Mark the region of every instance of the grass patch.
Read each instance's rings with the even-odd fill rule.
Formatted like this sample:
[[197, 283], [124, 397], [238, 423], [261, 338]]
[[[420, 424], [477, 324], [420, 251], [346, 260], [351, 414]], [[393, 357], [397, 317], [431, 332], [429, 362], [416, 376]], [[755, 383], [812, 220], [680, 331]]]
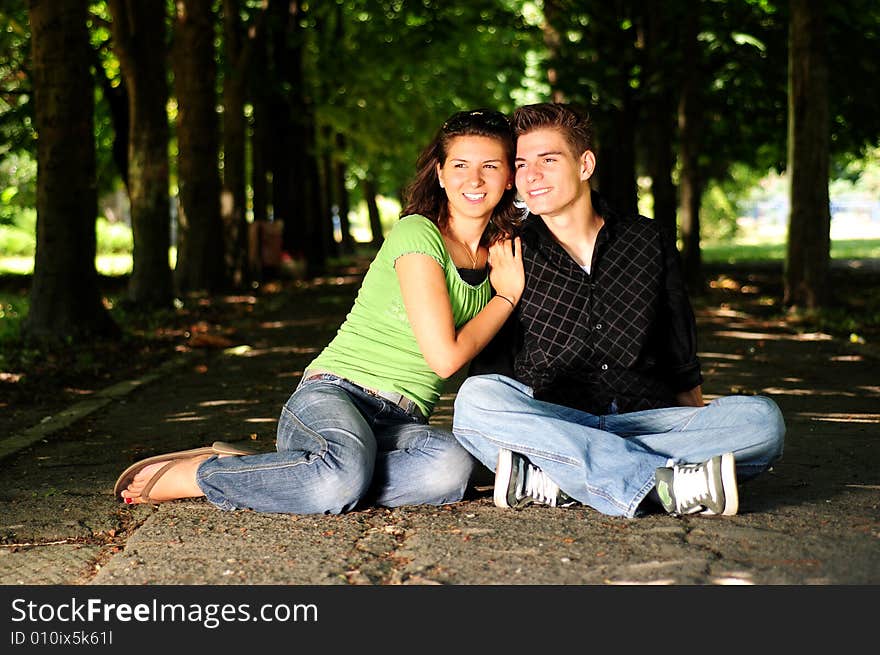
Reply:
[[[702, 248], [702, 260], [707, 263], [725, 263], [732, 264], [757, 261], [784, 261], [787, 245], [783, 242], [748, 244], [733, 243], [705, 243]], [[834, 240], [831, 245], [831, 259], [857, 259], [880, 258], [880, 239]], [[132, 270], [132, 259], [130, 254], [99, 254], [96, 258], [96, 268], [99, 274], [107, 276], [129, 275]], [[0, 274], [31, 274], [33, 270], [33, 258], [25, 256], [0, 257]], [[366, 246], [359, 247], [355, 255], [333, 259], [328, 263], [337, 265], [365, 257], [373, 257], [376, 249]], [[173, 248], [169, 254], [170, 264], [173, 268], [176, 253]]]
[[[705, 244], [701, 249], [703, 261], [707, 263], [725, 263], [732, 264], [757, 261], [784, 261], [786, 253], [786, 244], [782, 242], [778, 243], [740, 244], [734, 242], [729, 244], [725, 243]], [[855, 259], [880, 258], [880, 239], [853, 239], [831, 241], [831, 259]]]

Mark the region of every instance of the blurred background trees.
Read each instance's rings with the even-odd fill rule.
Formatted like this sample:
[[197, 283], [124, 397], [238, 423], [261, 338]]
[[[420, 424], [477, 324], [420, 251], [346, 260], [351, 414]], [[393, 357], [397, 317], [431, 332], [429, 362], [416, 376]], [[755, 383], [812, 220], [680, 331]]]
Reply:
[[691, 291], [699, 294], [704, 284], [701, 252], [706, 236], [731, 236], [747, 193], [768, 170], [790, 177], [785, 301], [792, 307], [819, 309], [833, 299], [826, 286], [829, 254], [829, 178], [858, 177], [862, 155], [878, 145], [880, 125], [872, 106], [880, 85], [874, 53], [880, 51], [880, 6], [868, 0], [851, 0], [822, 7], [803, 0], [671, 0], [661, 3], [583, 0], [328, 0], [323, 2], [272, 0], [7, 0], [0, 11], [0, 247], [35, 255], [27, 331], [68, 338], [111, 330], [97, 288], [94, 229], [108, 219], [131, 227], [129, 302], [143, 309], [169, 306], [175, 297], [250, 288], [294, 261], [307, 277], [321, 275], [329, 259], [379, 244], [421, 149], [444, 118], [456, 110], [487, 105], [505, 111], [529, 102], [564, 100], [589, 110], [598, 131], [596, 187], [622, 210], [641, 211], [677, 231]]

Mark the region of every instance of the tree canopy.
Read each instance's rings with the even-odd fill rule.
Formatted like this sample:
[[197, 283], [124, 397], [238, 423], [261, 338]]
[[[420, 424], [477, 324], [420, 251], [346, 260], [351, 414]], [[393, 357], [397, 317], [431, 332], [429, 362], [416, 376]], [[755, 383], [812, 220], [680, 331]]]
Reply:
[[[637, 2], [580, 0], [344, 0], [290, 3], [279, 0], [215, 0], [196, 24], [190, 20], [205, 3], [161, 0], [139, 3], [139, 14], [124, 11], [127, 2], [71, 0], [82, 5], [88, 44], [82, 64], [91, 71], [90, 88], [75, 90], [94, 97], [92, 153], [72, 153], [95, 161], [93, 186], [99, 193], [123, 186], [131, 197], [135, 246], [141, 274], [133, 276], [133, 302], [170, 303], [165, 234], [171, 229], [178, 240], [176, 294], [245, 284], [254, 273], [242, 264], [255, 236], [246, 223], [284, 220], [284, 249], [307, 260], [314, 275], [333, 251], [331, 208], [348, 207], [377, 193], [397, 197], [413, 173], [417, 154], [446, 116], [459, 109], [487, 106], [510, 112], [518, 103], [555, 99], [574, 102], [588, 109], [598, 129], [598, 188], [623, 209], [637, 207], [640, 175], [652, 178], [656, 216], [675, 229], [677, 213], [687, 265], [699, 268], [699, 214], [701, 194], [711, 180], [727, 180], [736, 165], [787, 168], [790, 3], [771, 0]], [[880, 125], [874, 116], [873, 99], [880, 94], [875, 53], [880, 45], [880, 7], [869, 0], [849, 0], [829, 6], [823, 19], [827, 33], [829, 155], [842, 163], [878, 142]], [[33, 62], [33, 12], [47, 10], [39, 0], [8, 0], [0, 11], [0, 159], [24, 153], [36, 158], [38, 141]], [[165, 24], [165, 33], [134, 56], [137, 34], [151, 18]], [[163, 126], [161, 111], [143, 123], [146, 104], [151, 98], [165, 105]]]

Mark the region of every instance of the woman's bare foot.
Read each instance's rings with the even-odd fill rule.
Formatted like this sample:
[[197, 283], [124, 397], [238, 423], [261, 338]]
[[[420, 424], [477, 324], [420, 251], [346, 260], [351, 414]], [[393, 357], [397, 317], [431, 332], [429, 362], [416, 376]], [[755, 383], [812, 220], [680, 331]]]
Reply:
[[200, 464], [213, 455], [199, 455], [192, 458], [176, 460], [172, 467], [163, 474], [149, 492], [149, 499], [140, 498], [144, 488], [151, 479], [168, 461], [161, 461], [147, 466], [136, 474], [132, 481], [121, 493], [123, 500], [127, 503], [135, 504], [205, 496], [196, 482], [196, 472]]

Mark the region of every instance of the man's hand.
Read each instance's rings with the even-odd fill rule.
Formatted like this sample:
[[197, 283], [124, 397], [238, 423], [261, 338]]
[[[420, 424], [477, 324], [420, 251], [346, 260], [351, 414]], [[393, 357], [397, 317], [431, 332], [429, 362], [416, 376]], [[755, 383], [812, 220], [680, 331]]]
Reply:
[[699, 385], [688, 391], [680, 392], [676, 393], [676, 399], [679, 406], [688, 406], [701, 407], [705, 405], [702, 394], [701, 385]]

